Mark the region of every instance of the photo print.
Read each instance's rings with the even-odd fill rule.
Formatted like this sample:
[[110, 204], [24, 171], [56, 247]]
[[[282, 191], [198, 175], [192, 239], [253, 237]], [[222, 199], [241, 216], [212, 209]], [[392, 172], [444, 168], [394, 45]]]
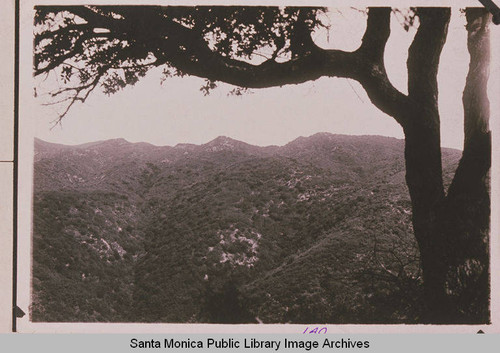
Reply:
[[35, 4], [31, 8], [30, 76], [26, 100], [30, 105], [21, 116], [31, 128], [26, 147], [26, 203], [32, 212], [21, 242], [29, 255], [20, 272], [28, 276], [19, 283], [27, 314], [25, 328], [57, 323], [210, 324], [239, 324], [420, 325], [491, 324], [491, 163], [490, 98], [493, 102], [491, 38], [495, 33], [491, 14], [482, 7], [389, 7], [348, 5], [319, 7], [234, 4], [87, 5], [72, 3], [64, 5]]

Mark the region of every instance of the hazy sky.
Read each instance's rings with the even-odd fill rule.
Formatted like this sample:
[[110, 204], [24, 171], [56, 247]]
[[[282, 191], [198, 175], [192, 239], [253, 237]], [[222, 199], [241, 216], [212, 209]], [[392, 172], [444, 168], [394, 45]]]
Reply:
[[[137, 84], [109, 97], [97, 91], [91, 95], [85, 104], [75, 104], [63, 121], [61, 126], [52, 127], [51, 121], [57, 118], [57, 106], [41, 106], [37, 113], [36, 135], [44, 140], [67, 144], [77, 144], [93, 141], [121, 137], [133, 142], [145, 141], [158, 145], [174, 145], [178, 143], [205, 143], [218, 136], [223, 135], [257, 145], [284, 144], [300, 136], [308, 136], [317, 132], [361, 135], [370, 134], [403, 137], [401, 128], [392, 118], [382, 113], [372, 105], [360, 85], [351, 79], [325, 78], [303, 84], [250, 91], [242, 96], [227, 96], [233, 86], [222, 84], [208, 96], [203, 96], [199, 89], [205, 81], [196, 77], [171, 78], [160, 85], [161, 69], [152, 70]], [[466, 48], [465, 18], [456, 10], [451, 21], [448, 38], [442, 56], [439, 73], [442, 146], [461, 148], [463, 137], [463, 115], [461, 97], [467, 71], [469, 57]], [[316, 42], [324, 47], [354, 50], [358, 47], [365, 27], [365, 15], [355, 10], [344, 9], [340, 12], [331, 10], [329, 21], [332, 25], [329, 33], [317, 34]], [[392, 33], [387, 46], [385, 60], [390, 79], [397, 88], [406, 93], [406, 64], [407, 50], [415, 31], [405, 32], [393, 15], [392, 22]], [[42, 95], [37, 99], [41, 103], [46, 102], [47, 98]], [[44, 84], [50, 83], [51, 77]]]

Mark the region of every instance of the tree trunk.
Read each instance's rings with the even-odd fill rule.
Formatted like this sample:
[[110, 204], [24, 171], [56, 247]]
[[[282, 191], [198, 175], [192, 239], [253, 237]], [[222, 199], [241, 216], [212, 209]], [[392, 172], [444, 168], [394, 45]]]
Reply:
[[471, 60], [463, 97], [465, 140], [462, 158], [446, 197], [442, 189], [441, 159], [439, 137], [439, 116], [437, 110], [437, 85], [427, 85], [426, 97], [435, 97], [436, 104], [429, 104], [420, 109], [412, 108], [407, 119], [412, 123], [404, 127], [406, 139], [405, 151], [408, 185], [412, 202], [414, 231], [420, 250], [424, 284], [425, 307], [423, 321], [430, 323], [445, 323], [468, 324], [489, 322], [489, 226], [490, 206], [488, 174], [491, 162], [491, 145], [488, 125], [489, 113], [489, 104], [486, 93], [489, 63], [489, 41], [488, 24], [491, 16], [483, 9], [467, 9], [468, 46]]
[[470, 323], [485, 323], [490, 321], [489, 306], [490, 285], [489, 262], [489, 228], [490, 222], [489, 172], [491, 164], [491, 144], [489, 126], [489, 102], [487, 96], [487, 83], [489, 74], [490, 42], [488, 25], [491, 21], [491, 16], [485, 9], [477, 8], [466, 9], [468, 40], [468, 48], [471, 58], [463, 96], [464, 114], [464, 151], [446, 200], [443, 210], [443, 216], [447, 243], [455, 245], [449, 251], [450, 266], [446, 279], [447, 293], [453, 300], [461, 320]]
[[[443, 280], [446, 274], [446, 265], [443, 257], [444, 243], [444, 234], [439, 231], [440, 217], [438, 211], [444, 200], [442, 177], [439, 123], [433, 118], [435, 124], [414, 124], [409, 127], [405, 128], [405, 144], [406, 180], [409, 190], [412, 203], [414, 232], [419, 247], [424, 285], [425, 302], [427, 307], [424, 311], [425, 315], [424, 321], [434, 321], [440, 317], [442, 313], [431, 318], [428, 314], [445, 307], [446, 299]], [[427, 119], [428, 112], [420, 112], [416, 111], [411, 113], [411, 121], [420, 122]], [[438, 118], [438, 113], [434, 110], [433, 114]]]

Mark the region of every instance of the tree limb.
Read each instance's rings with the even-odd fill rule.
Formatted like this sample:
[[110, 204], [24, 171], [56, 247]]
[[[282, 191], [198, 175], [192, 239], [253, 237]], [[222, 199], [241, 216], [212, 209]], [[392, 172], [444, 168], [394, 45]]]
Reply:
[[39, 44], [42, 40], [54, 38], [56, 36], [61, 36], [66, 35], [73, 31], [77, 31], [80, 32], [91, 29], [91, 26], [87, 23], [82, 24], [74, 24], [63, 27], [57, 29], [52, 31], [50, 30], [46, 30], [42, 32], [35, 35], [34, 42], [35, 46]]
[[491, 15], [483, 9], [469, 8], [466, 12], [468, 36], [468, 48], [470, 55], [470, 64], [463, 95], [464, 115], [464, 151], [448, 193], [448, 201], [456, 203], [466, 203], [472, 212], [473, 204], [478, 208], [480, 203], [485, 203], [482, 207], [488, 209], [483, 212], [489, 217], [489, 205], [488, 188], [486, 184], [486, 178], [491, 166], [491, 138], [489, 128], [490, 105], [487, 95], [487, 86], [489, 74], [490, 50], [490, 38], [488, 25], [491, 21]]
[[84, 42], [90, 37], [88, 33], [86, 34], [82, 34], [75, 42], [73, 46], [69, 51], [64, 54], [59, 55], [54, 57], [49, 61], [47, 65], [41, 68], [35, 66], [34, 75], [37, 76], [41, 74], [48, 72], [63, 64], [66, 60], [80, 53], [83, 48]]
[[370, 60], [379, 64], [383, 64], [384, 58], [385, 47], [390, 35], [390, 22], [391, 8], [370, 8], [368, 11], [367, 26], [362, 39], [362, 43], [360, 47], [357, 51]]
[[[163, 58], [186, 73], [216, 81], [221, 81], [240, 86], [251, 88], [262, 88], [292, 84], [297, 84], [317, 79], [323, 76], [349, 78], [359, 81], [363, 86], [372, 102], [383, 111], [392, 116], [402, 125], [404, 117], [402, 113], [406, 110], [407, 97], [396, 89], [389, 81], [384, 65], [383, 56], [385, 45], [390, 33], [390, 8], [374, 8], [369, 11], [366, 31], [363, 40], [362, 46], [356, 51], [352, 53], [336, 50], [324, 50], [315, 45], [310, 43], [306, 53], [283, 63], [278, 63], [273, 60], [266, 61], [259, 65], [252, 64], [223, 56], [209, 49], [208, 44], [193, 31], [177, 23], [170, 24], [175, 30], [175, 37], [169, 37], [164, 40], [162, 54]], [[182, 45], [186, 50], [180, 50], [176, 47]]]
[[[349, 78], [359, 81], [365, 89], [370, 99], [379, 109], [395, 118], [400, 124], [404, 124], [404, 113], [407, 109], [407, 97], [396, 89], [389, 80], [385, 69], [383, 56], [387, 40], [390, 34], [390, 8], [371, 8], [368, 13], [367, 26], [360, 48], [354, 52], [346, 52], [339, 50], [324, 50], [305, 37], [310, 36], [305, 29], [296, 29], [301, 33], [299, 39], [305, 46], [300, 54], [286, 62], [277, 62], [272, 58], [260, 64], [254, 64], [224, 55], [210, 49], [209, 44], [199, 31], [185, 26], [162, 14], [161, 8], [146, 7], [140, 10], [149, 15], [146, 23], [132, 24], [127, 19], [128, 12], [124, 10], [124, 15], [116, 18], [106, 14], [114, 10], [111, 6], [106, 8], [101, 12], [89, 6], [60, 7], [60, 11], [68, 11], [82, 18], [94, 27], [105, 28], [111, 32], [107, 36], [118, 38], [130, 38], [137, 41], [146, 35], [143, 26], [155, 27], [154, 35], [148, 30], [148, 35], [143, 44], [147, 50], [157, 57], [157, 64], [168, 63], [185, 73], [215, 81], [222, 81], [238, 86], [250, 88], [261, 88], [301, 83], [317, 79], [323, 76]], [[61, 65], [68, 58], [76, 53], [84, 38], [80, 37], [73, 50], [53, 61], [43, 68], [35, 70], [35, 76]], [[115, 10], [118, 14], [121, 8]], [[158, 14], [153, 17], [150, 13]]]
[[437, 109], [437, 105], [438, 101], [437, 96], [438, 89], [437, 78], [438, 67], [442, 49], [446, 40], [449, 20], [451, 12], [450, 8], [417, 8], [417, 14], [419, 18], [420, 24], [414, 39], [409, 49], [407, 65], [408, 69], [408, 94], [411, 100], [419, 105], [431, 105]]
[[[100, 80], [101, 75], [97, 75], [92, 82], [86, 85], [78, 87], [71, 89], [76, 91], [75, 96], [71, 97], [70, 102], [66, 108], [58, 117], [53, 123], [53, 127], [61, 123], [62, 120], [67, 114], [75, 102], [79, 101], [83, 103], [88, 98], [90, 94], [97, 86]], [[86, 91], [84, 95], [80, 98], [80, 93]]]
[[385, 47], [390, 34], [390, 22], [391, 8], [370, 8], [368, 14], [367, 27], [362, 40], [362, 44], [355, 54], [359, 63], [352, 63], [360, 69], [353, 78], [360, 82], [366, 91], [372, 103], [383, 112], [391, 116], [401, 125], [406, 125], [406, 112], [408, 108], [408, 101], [407, 97], [394, 87], [388, 78], [384, 62], [384, 57]]

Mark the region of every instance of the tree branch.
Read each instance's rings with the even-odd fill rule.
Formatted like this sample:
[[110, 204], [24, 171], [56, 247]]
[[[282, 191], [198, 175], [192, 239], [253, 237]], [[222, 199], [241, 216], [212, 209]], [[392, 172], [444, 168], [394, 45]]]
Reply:
[[489, 126], [490, 106], [487, 94], [487, 84], [489, 76], [490, 46], [490, 38], [488, 25], [491, 21], [491, 17], [484, 9], [478, 8], [468, 8], [466, 12], [468, 36], [468, 49], [471, 58], [463, 96], [464, 114], [464, 149], [468, 148], [477, 134], [489, 134]]
[[159, 43], [159, 49], [153, 52], [159, 59], [168, 62], [186, 73], [215, 81], [221, 81], [235, 85], [250, 88], [262, 88], [292, 84], [296, 84], [317, 79], [322, 76], [352, 77], [353, 55], [339, 50], [323, 50], [316, 46], [310, 49], [306, 54], [282, 63], [278, 63], [273, 60], [268, 60], [258, 65], [227, 57], [211, 50], [204, 38], [199, 36], [197, 32], [170, 20], [168, 35]]
[[[396, 89], [390, 82], [386, 73], [383, 56], [387, 40], [390, 34], [390, 8], [373, 8], [368, 11], [367, 28], [360, 48], [354, 52], [346, 52], [339, 50], [325, 50], [315, 45], [310, 38], [310, 33], [305, 29], [295, 29], [300, 32], [299, 38], [304, 47], [300, 54], [286, 62], [279, 63], [272, 59], [256, 65], [211, 50], [208, 43], [198, 30], [189, 28], [174, 20], [162, 15], [161, 8], [147, 7], [141, 10], [148, 15], [147, 22], [131, 24], [131, 20], [127, 20], [128, 12], [122, 8], [104, 8], [103, 13], [89, 7], [61, 7], [60, 11], [70, 11], [94, 26], [110, 29], [108, 36], [129, 37], [133, 40], [143, 39], [144, 33], [148, 33], [147, 41], [143, 40], [146, 50], [154, 54], [159, 63], [167, 63], [185, 73], [215, 81], [221, 81], [247, 88], [261, 88], [301, 83], [317, 79], [323, 76], [349, 78], [359, 81], [367, 92], [370, 99], [379, 109], [395, 118], [400, 124], [404, 124], [404, 113], [407, 109], [407, 97]], [[36, 75], [57, 67], [76, 52], [76, 43], [74, 49], [43, 68], [35, 71]], [[112, 11], [120, 13], [121, 9], [123, 13], [118, 19], [108, 14]], [[146, 26], [155, 28], [153, 37], [150, 29], [144, 30]], [[78, 46], [83, 38], [79, 38]]]
[[84, 20], [89, 24], [90, 24], [94, 27], [105, 26], [107, 27], [111, 24], [117, 24], [119, 20], [117, 20], [111, 17], [100, 14], [96, 11], [92, 10], [90, 6], [51, 6], [50, 8], [52, 12], [56, 13], [59, 12], [69, 12], [79, 17]]
[[74, 24], [63, 27], [58, 28], [58, 29], [53, 31], [49, 30], [44, 31], [35, 35], [34, 43], [36, 47], [42, 40], [54, 38], [56, 36], [63, 36], [68, 34], [73, 31], [80, 32], [91, 29], [91, 26], [87, 23], [83, 24]]
[[[370, 99], [379, 109], [392, 116], [402, 125], [404, 117], [403, 113], [406, 109], [407, 97], [396, 89], [390, 82], [385, 70], [383, 56], [385, 45], [390, 34], [390, 8], [374, 8], [369, 11], [366, 30], [361, 47], [354, 53], [345, 52], [340, 50], [324, 50], [309, 42], [307, 53], [283, 63], [278, 63], [273, 60], [269, 60], [259, 65], [255, 65], [223, 56], [210, 50], [207, 43], [193, 31], [177, 23], [171, 23], [170, 26], [175, 27], [175, 37], [169, 37], [165, 39], [162, 53], [164, 60], [179, 68], [186, 73], [216, 81], [221, 81], [240, 86], [251, 88], [261, 88], [291, 84], [297, 84], [317, 79], [323, 76], [349, 78], [355, 79], [361, 83], [367, 92]], [[181, 44], [186, 50], [178, 50]]]
[[[491, 16], [486, 10], [479, 8], [471, 8], [466, 10], [468, 38], [468, 48], [470, 55], [470, 64], [463, 95], [464, 115], [464, 151], [453, 181], [448, 192], [448, 200], [456, 202], [466, 200], [472, 206], [472, 198], [479, 200], [487, 196], [487, 187], [485, 179], [491, 165], [491, 138], [489, 128], [490, 105], [487, 95], [487, 86], [489, 74], [490, 48], [490, 38], [488, 25], [491, 21]], [[489, 198], [482, 201], [488, 203], [489, 211]]]
[[[60, 114], [59, 114], [58, 118], [53, 121], [53, 128], [58, 124], [60, 124], [62, 120], [67, 114], [73, 105], [78, 101], [84, 103], [87, 99], [92, 91], [96, 88], [103, 74], [97, 74], [92, 81], [88, 84], [81, 86], [77, 87], [73, 87], [59, 90], [59, 91], [52, 93], [52, 96], [56, 96], [64, 92], [73, 90], [77, 93], [73, 96], [68, 99], [64, 99], [60, 102], [68, 101], [69, 100], [70, 102], [64, 111]], [[85, 92], [82, 98], [79, 94]]]
[[385, 46], [390, 35], [390, 22], [391, 8], [370, 8], [368, 14], [367, 27], [364, 35], [362, 39], [362, 44], [355, 54], [359, 63], [352, 63], [360, 69], [353, 78], [360, 82], [366, 91], [372, 103], [382, 111], [391, 116], [401, 125], [406, 125], [406, 112], [408, 108], [408, 101], [407, 97], [394, 87], [387, 76], [384, 61]]
[[90, 38], [89, 32], [88, 32], [81, 35], [75, 42], [73, 46], [67, 53], [63, 54], [57, 56], [52, 58], [46, 66], [42, 68], [35, 67], [34, 74], [36, 76], [50, 71], [61, 65], [68, 59], [72, 57], [77, 55], [83, 49], [83, 45], [86, 40]]
[[[416, 12], [419, 18], [420, 24], [414, 39], [409, 49], [407, 65], [408, 69], [408, 90], [410, 99], [419, 105], [431, 105], [437, 109], [438, 100], [437, 95], [438, 90], [437, 75], [441, 52], [447, 37], [448, 24], [450, 19], [451, 11], [449, 8], [418, 8]], [[431, 117], [429, 113], [425, 115]]]
[[385, 46], [390, 35], [390, 22], [391, 8], [370, 8], [368, 11], [367, 26], [362, 39], [362, 43], [358, 51], [360, 53], [374, 63], [383, 64], [384, 60], [384, 56]]

